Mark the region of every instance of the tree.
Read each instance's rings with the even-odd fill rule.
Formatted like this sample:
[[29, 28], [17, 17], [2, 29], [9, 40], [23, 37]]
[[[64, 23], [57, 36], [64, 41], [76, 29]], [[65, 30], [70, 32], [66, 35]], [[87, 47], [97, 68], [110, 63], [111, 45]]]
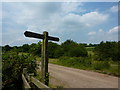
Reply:
[[[57, 49], [58, 51], [60, 46], [60, 45], [57, 44], [52, 42], [49, 42], [48, 45], [48, 53], [49, 57], [54, 58], [59, 56], [57, 55], [58, 53]], [[56, 51], [57, 51], [57, 52], [56, 53]]]
[[25, 52], [29, 52], [29, 45], [28, 44], [24, 44], [22, 47], [22, 51]]
[[2, 48], [3, 52], [10, 51], [11, 49], [12, 48], [8, 45], [6, 45]]
[[112, 60], [117, 61], [118, 59], [118, 42], [111, 42], [105, 41], [107, 42], [102, 42], [97, 46], [95, 47], [94, 52], [95, 50], [96, 59], [99, 60]]
[[64, 42], [64, 44], [63, 42], [61, 46], [62, 48], [63, 56], [75, 57], [86, 56], [87, 56], [87, 51], [83, 45], [79, 44], [78, 44], [72, 40], [68, 40]]
[[72, 57], [81, 57], [79, 56], [86, 57], [87, 56], [87, 52], [85, 48], [81, 45], [76, 45], [75, 47], [70, 49], [69, 52], [69, 56]]

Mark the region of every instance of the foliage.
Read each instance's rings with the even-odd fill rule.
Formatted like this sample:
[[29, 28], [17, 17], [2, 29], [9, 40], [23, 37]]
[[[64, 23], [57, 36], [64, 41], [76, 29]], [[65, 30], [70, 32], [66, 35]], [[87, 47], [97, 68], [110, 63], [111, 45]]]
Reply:
[[119, 55], [117, 54], [119, 54], [118, 49], [118, 44], [120, 47], [120, 42], [110, 42], [106, 41], [108, 42], [102, 42], [97, 46], [96, 46], [94, 51], [95, 51], [96, 58], [94, 59], [99, 60], [109, 60], [118, 61], [119, 57], [118, 59]]
[[58, 54], [59, 54], [58, 50], [59, 50], [60, 45], [59, 45], [55, 43], [49, 42], [48, 45], [48, 53], [49, 57], [54, 58], [58, 57], [57, 53]]
[[12, 48], [8, 45], [4, 45], [6, 46], [2, 47], [2, 51], [4, 52], [12, 50], [10, 49]]
[[[55, 58], [60, 58], [54, 63], [66, 66], [78, 68], [83, 69], [88, 69], [108, 72], [114, 75], [120, 75], [120, 73], [118, 73], [118, 69], [116, 61], [120, 61], [119, 59], [120, 53], [118, 49], [120, 46], [120, 42], [102, 42], [99, 44], [90, 44], [88, 45], [84, 43], [80, 44], [77, 43], [72, 40], [67, 40], [61, 44], [60, 45], [55, 43], [51, 42], [48, 43], [48, 50], [49, 56], [50, 58], [54, 58], [53, 60], [53, 61], [56, 60]], [[25, 44], [22, 46], [14, 46], [12, 47], [8, 45], [2, 47], [3, 52], [2, 53], [2, 57], [3, 61], [2, 62], [3, 66], [2, 71], [3, 71], [2, 76], [3, 82], [3, 86], [8, 87], [10, 86], [8, 85], [13, 85], [17, 82], [15, 81], [19, 81], [21, 76], [22, 70], [23, 68], [27, 67], [29, 72], [34, 72], [35, 74], [35, 69], [36, 65], [35, 60], [35, 56], [41, 56], [41, 46], [42, 42], [37, 42], [39, 43], [32, 43], [31, 45]], [[12, 83], [14, 84], [11, 84]]]
[[30, 47], [28, 53], [30, 53], [34, 55], [41, 56], [41, 42], [36, 43], [38, 44], [33, 43], [30, 45], [28, 46]]
[[[57, 58], [62, 56], [75, 57], [86, 57], [89, 55], [87, 54], [93, 53], [93, 48], [94, 50], [95, 56], [95, 60], [108, 60], [119, 61], [119, 58], [120, 54], [118, 49], [120, 46], [120, 42], [102, 42], [99, 44], [90, 44], [88, 45], [84, 43], [79, 44], [75, 42], [72, 40], [66, 40], [66, 41], [61, 44], [61, 45], [51, 42], [48, 43], [48, 49], [49, 57], [52, 58]], [[39, 42], [36, 44], [34, 43], [30, 45], [26, 44], [25, 44], [22, 46], [17, 47], [17, 46], [12, 47], [8, 45], [5, 46], [1, 49], [3, 49], [3, 53], [8, 51], [19, 52], [29, 53], [34, 55], [35, 56], [41, 56], [41, 44], [43, 43]], [[86, 45], [86, 49], [85, 47]], [[91, 47], [88, 47], [89, 46]], [[96, 47], [93, 47], [94, 46]]]
[[28, 52], [30, 47], [29, 46], [28, 44], [24, 44], [22, 47], [22, 52]]
[[[60, 45], [55, 43], [51, 42], [48, 43], [48, 54], [50, 58], [57, 58], [62, 56], [77, 57], [81, 57], [79, 56], [85, 57], [89, 56], [88, 55], [87, 51], [85, 47], [86, 44], [79, 44], [75, 42], [72, 40], [66, 40], [65, 42]], [[3, 50], [7, 52], [7, 51], [20, 52], [33, 54], [35, 56], [41, 56], [41, 44], [43, 43], [39, 42], [37, 44], [33, 43], [31, 45], [25, 44], [22, 46], [16, 47], [18, 46], [11, 47], [8, 45], [4, 46], [3, 49]]]
[[108, 61], [96, 61], [92, 62], [92, 68], [96, 70], [98, 70], [109, 69], [110, 67], [110, 63], [109, 65]]
[[93, 51], [95, 47], [86, 47], [87, 51]]
[[72, 67], [85, 69], [91, 67], [91, 63], [92, 65], [90, 58], [88, 57], [60, 57], [57, 63], [61, 65], [66, 66]]
[[35, 58], [31, 55], [29, 54], [25, 55], [27, 54], [22, 54], [15, 52], [10, 51], [8, 52], [7, 52], [2, 55], [2, 60], [3, 58], [2, 63], [2, 78], [3, 76], [2, 81], [3, 87], [11, 87], [8, 85], [11, 85], [11, 83], [14, 83], [13, 85], [14, 85], [18, 84], [13, 82], [15, 82], [20, 80], [21, 78], [22, 73], [23, 69], [23, 68], [27, 68], [29, 73], [33, 72], [34, 74], [35, 72], [36, 65], [35, 61]]
[[62, 56], [76, 57], [80, 57], [81, 56], [86, 57], [87, 55], [87, 51], [85, 47], [83, 45], [79, 44], [78, 44], [72, 40], [69, 40], [65, 41], [65, 42], [61, 44], [62, 50], [63, 55]]
[[113, 65], [108, 61], [97, 61], [93, 59], [94, 58], [89, 56], [87, 57], [61, 57], [58, 59], [50, 59], [50, 63], [61, 65], [69, 67], [77, 68], [86, 70], [90, 70], [99, 72], [108, 74], [118, 76], [120, 76], [120, 68], [119, 70], [120, 66], [116, 65], [118, 64], [113, 64]]

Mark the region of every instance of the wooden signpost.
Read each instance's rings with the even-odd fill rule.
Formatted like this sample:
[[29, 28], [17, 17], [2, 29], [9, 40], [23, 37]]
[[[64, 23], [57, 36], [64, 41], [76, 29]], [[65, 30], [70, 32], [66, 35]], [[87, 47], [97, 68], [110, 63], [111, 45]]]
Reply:
[[27, 31], [23, 34], [27, 37], [35, 38], [42, 39], [43, 39], [42, 46], [41, 56], [42, 58], [41, 64], [41, 68], [42, 82], [46, 85], [50, 84], [49, 83], [49, 79], [48, 66], [48, 40], [57, 41], [59, 41], [59, 38], [50, 36], [48, 36], [48, 32], [44, 31], [43, 34], [38, 34], [33, 32]]

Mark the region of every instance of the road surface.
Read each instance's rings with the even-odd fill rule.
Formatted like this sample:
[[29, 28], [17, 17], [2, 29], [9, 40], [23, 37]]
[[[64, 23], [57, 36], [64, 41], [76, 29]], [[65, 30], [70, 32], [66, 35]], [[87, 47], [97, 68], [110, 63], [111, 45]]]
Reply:
[[[118, 77], [111, 76], [106, 74], [103, 74], [91, 71], [77, 69], [68, 67], [60, 66], [61, 65], [51, 64], [49, 62], [49, 67], [48, 65], [49, 70], [48, 70], [50, 74], [50, 85], [54, 85], [51, 87], [56, 87], [71, 88], [118, 88]], [[38, 71], [41, 70], [41, 69], [38, 69]], [[38, 67], [40, 68], [40, 66]]]
[[51, 84], [55, 85], [59, 87], [70, 88], [118, 88], [118, 78], [113, 76], [108, 75], [95, 72], [83, 70], [71, 68], [58, 65], [53, 64], [49, 64], [49, 72], [51, 77], [50, 78], [50, 84]]

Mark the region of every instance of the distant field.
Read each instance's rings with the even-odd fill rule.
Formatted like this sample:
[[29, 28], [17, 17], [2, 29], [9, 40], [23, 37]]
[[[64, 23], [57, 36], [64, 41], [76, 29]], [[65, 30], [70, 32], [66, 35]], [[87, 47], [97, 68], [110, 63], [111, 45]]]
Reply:
[[93, 49], [96, 47], [86, 47], [86, 49], [88, 53], [89, 56], [93, 56], [94, 54]]
[[96, 47], [86, 47], [87, 51], [91, 51]]

